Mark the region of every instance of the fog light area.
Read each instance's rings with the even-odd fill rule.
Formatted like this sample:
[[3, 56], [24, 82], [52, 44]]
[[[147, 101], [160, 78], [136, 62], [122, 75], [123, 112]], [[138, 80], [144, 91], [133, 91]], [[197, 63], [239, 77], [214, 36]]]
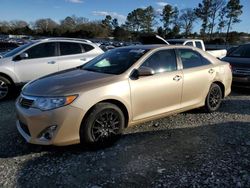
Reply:
[[52, 139], [57, 128], [57, 126], [55, 125], [53, 125], [47, 128], [41, 132], [39, 138], [43, 140], [51, 140]]

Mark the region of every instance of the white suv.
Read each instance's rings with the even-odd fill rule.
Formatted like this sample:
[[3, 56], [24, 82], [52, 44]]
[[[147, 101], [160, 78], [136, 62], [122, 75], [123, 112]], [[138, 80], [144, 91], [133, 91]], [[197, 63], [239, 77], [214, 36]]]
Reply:
[[48, 38], [50, 39], [45, 39], [34, 41], [19, 47], [3, 55], [0, 61], [0, 100], [6, 98], [10, 94], [12, 89], [17, 85], [22, 85], [30, 81], [49, 74], [60, 71], [76, 67], [86, 63], [90, 60], [103, 53], [103, 50], [95, 44], [90, 41], [82, 39], [58, 38]]

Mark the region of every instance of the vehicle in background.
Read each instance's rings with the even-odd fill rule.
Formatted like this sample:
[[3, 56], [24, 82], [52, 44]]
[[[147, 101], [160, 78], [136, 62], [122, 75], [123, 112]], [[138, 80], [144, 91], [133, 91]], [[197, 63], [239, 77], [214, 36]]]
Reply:
[[250, 43], [246, 44], [244, 44], [239, 46], [231, 51], [224, 59], [223, 57], [223, 61], [226, 61], [230, 63], [232, 68], [233, 74], [233, 86], [241, 87], [245, 87], [250, 88]]
[[14, 86], [18, 85], [22, 85], [30, 81], [49, 74], [68, 69], [76, 67], [86, 63], [90, 60], [103, 53], [103, 51], [98, 46], [91, 42], [87, 40], [81, 39], [59, 38], [47, 38], [49, 39], [36, 40], [21, 46], [15, 49], [4, 54], [0, 60], [0, 99], [5, 99], [12, 90]]
[[171, 39], [167, 40], [169, 44], [176, 45], [180, 45], [191, 46], [199, 48], [204, 51], [205, 51], [209, 53], [215, 57], [220, 59], [226, 56], [227, 52], [228, 51], [224, 49], [222, 50], [208, 50], [208, 51], [206, 50], [205, 45], [203, 41], [204, 40], [192, 39]]
[[163, 45], [135, 45], [111, 50], [97, 57], [81, 67], [58, 73], [38, 79], [28, 84], [24, 87], [20, 96], [16, 101], [17, 117], [17, 127], [20, 133], [29, 143], [45, 145], [66, 145], [75, 144], [80, 142], [89, 145], [104, 145], [117, 138], [126, 127], [143, 122], [200, 107], [205, 107], [207, 112], [215, 112], [220, 106], [222, 99], [228, 95], [231, 90], [232, 74], [230, 65], [197, 48], [185, 46]]

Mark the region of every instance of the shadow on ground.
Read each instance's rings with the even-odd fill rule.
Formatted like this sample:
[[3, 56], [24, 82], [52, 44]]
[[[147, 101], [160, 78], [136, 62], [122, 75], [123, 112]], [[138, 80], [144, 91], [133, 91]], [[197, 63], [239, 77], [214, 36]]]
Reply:
[[250, 185], [250, 123], [234, 122], [228, 122], [228, 123], [209, 125], [191, 128], [183, 128], [157, 131], [136, 133], [123, 136], [115, 145], [109, 148], [92, 152], [82, 150], [80, 146], [62, 147], [52, 147], [48, 148], [42, 147], [30, 147], [23, 143], [17, 143], [17, 150], [25, 149], [24, 153], [40, 153], [40, 155], [23, 163], [17, 174], [17, 187], [32, 187], [36, 186], [45, 187], [57, 186], [74, 187], [102, 186], [109, 187], [155, 187], [164, 186], [171, 187], [175, 186], [180, 187], [200, 186], [221, 187], [236, 186], [238, 182], [244, 187], [249, 187]]

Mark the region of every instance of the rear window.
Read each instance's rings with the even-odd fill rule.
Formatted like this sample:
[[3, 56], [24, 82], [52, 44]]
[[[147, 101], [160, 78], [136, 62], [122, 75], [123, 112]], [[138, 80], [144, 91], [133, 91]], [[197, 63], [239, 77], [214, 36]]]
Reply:
[[202, 49], [203, 49], [202, 46], [201, 42], [196, 41], [195, 44], [197, 48]]
[[88, 52], [94, 49], [94, 47], [90, 45], [86, 44], [81, 44], [82, 48], [83, 48], [84, 52]]
[[65, 42], [60, 42], [60, 55], [71, 55], [78, 54], [82, 53], [82, 48], [80, 44], [79, 43]]
[[198, 52], [188, 49], [180, 49], [179, 48], [178, 53], [181, 59], [183, 67], [183, 69], [185, 69], [197, 67], [211, 64], [208, 60], [204, 59]]

